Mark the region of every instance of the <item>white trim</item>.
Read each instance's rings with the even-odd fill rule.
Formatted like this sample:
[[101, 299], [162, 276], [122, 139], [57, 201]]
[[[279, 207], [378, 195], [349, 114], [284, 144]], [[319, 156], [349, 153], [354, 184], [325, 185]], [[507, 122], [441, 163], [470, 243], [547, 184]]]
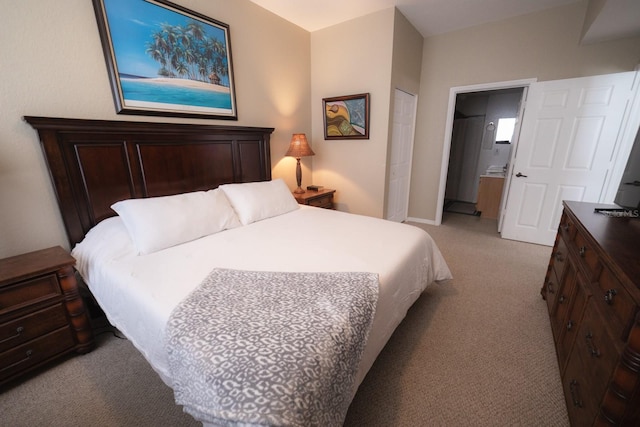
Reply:
[[435, 221], [421, 218], [412, 217], [408, 217], [406, 221], [404, 222], [412, 222], [430, 225], [438, 225], [440, 224], [436, 224]]
[[444, 199], [446, 187], [446, 182], [451, 144], [451, 139], [453, 128], [453, 122], [455, 111], [456, 98], [458, 94], [463, 93], [486, 91], [523, 87], [527, 87], [536, 82], [536, 78], [527, 79], [463, 86], [454, 87], [450, 88], [448, 110], [445, 126], [445, 132], [442, 157], [441, 168], [440, 183], [438, 195], [436, 217], [434, 224], [440, 225], [442, 221], [442, 213], [444, 205]]

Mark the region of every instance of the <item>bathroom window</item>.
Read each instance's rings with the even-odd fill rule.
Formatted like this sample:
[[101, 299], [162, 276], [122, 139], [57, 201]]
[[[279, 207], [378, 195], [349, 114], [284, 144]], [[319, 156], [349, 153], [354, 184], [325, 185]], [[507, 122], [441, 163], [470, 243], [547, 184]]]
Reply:
[[516, 122], [516, 118], [498, 118], [498, 123], [496, 131], [496, 135], [495, 139], [497, 144], [510, 144], [512, 139], [515, 127]]

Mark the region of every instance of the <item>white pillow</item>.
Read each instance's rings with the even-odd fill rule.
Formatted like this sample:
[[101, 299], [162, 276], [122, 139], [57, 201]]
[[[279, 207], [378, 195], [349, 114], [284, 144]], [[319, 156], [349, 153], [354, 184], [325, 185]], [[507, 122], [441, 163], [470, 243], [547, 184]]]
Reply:
[[286, 213], [299, 208], [299, 206], [285, 182], [281, 179], [275, 179], [277, 180], [236, 184], [228, 184], [220, 185], [219, 189], [225, 193], [229, 201], [235, 210], [241, 223], [245, 225], [261, 220]]
[[137, 249], [139, 254], [147, 254], [186, 242], [230, 228], [240, 225], [239, 220], [224, 194], [218, 189], [194, 192], [168, 196], [125, 200], [114, 203], [111, 207], [122, 219], [129, 234]]

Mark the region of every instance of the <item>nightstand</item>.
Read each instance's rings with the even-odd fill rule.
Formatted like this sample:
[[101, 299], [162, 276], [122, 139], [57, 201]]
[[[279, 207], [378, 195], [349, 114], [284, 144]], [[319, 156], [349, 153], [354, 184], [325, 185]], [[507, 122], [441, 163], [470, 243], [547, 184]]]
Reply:
[[93, 348], [93, 335], [83, 301], [79, 293], [73, 267], [76, 261], [62, 247], [53, 247], [0, 260], [0, 384], [10, 381], [27, 372], [37, 368], [70, 352], [86, 353]]
[[333, 196], [336, 190], [328, 189], [321, 189], [323, 190], [315, 191], [307, 190], [305, 193], [299, 194], [292, 193], [299, 204], [300, 204], [324, 208], [329, 209], [334, 209], [333, 200]]

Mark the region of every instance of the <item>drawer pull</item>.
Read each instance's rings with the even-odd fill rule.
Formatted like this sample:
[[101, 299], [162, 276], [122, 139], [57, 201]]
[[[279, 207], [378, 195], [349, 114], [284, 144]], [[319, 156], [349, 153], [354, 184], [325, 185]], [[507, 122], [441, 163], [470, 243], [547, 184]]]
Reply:
[[554, 289], [553, 288], [553, 282], [549, 281], [548, 280], [546, 284], [547, 286], [547, 291], [552, 294], [555, 293]]
[[559, 298], [559, 303], [562, 304], [563, 304], [566, 298], [565, 295], [561, 295]]
[[27, 361], [31, 358], [32, 352], [33, 354], [32, 350], [28, 350], [24, 353], [26, 357], [20, 360], [0, 369], [0, 372], [10, 369], [18, 365]]
[[617, 295], [617, 293], [616, 289], [610, 289], [605, 292], [605, 294], [604, 299], [607, 304], [611, 305], [613, 304], [615, 295]]
[[17, 338], [24, 332], [24, 327], [20, 326], [16, 328], [16, 333], [13, 335], [7, 338], [0, 340], [0, 344], [4, 343]]
[[572, 401], [575, 407], [579, 407], [581, 408], [583, 407], [583, 403], [579, 396], [578, 384], [576, 380], [571, 380], [570, 385], [570, 391], [572, 399]]
[[583, 256], [584, 258], [586, 251], [587, 248], [585, 246], [581, 246], [579, 249], [579, 254], [582, 258]]
[[571, 331], [573, 327], [573, 321], [571, 320], [569, 320], [566, 327], [567, 331]]
[[564, 261], [564, 257], [562, 253], [561, 252], [557, 252], [555, 255], [555, 257], [556, 261], [561, 262], [563, 262]]
[[600, 352], [598, 348], [593, 344], [593, 335], [591, 332], [587, 332], [585, 336], [586, 341], [588, 349], [589, 352], [592, 357], [599, 357], [601, 353]]

